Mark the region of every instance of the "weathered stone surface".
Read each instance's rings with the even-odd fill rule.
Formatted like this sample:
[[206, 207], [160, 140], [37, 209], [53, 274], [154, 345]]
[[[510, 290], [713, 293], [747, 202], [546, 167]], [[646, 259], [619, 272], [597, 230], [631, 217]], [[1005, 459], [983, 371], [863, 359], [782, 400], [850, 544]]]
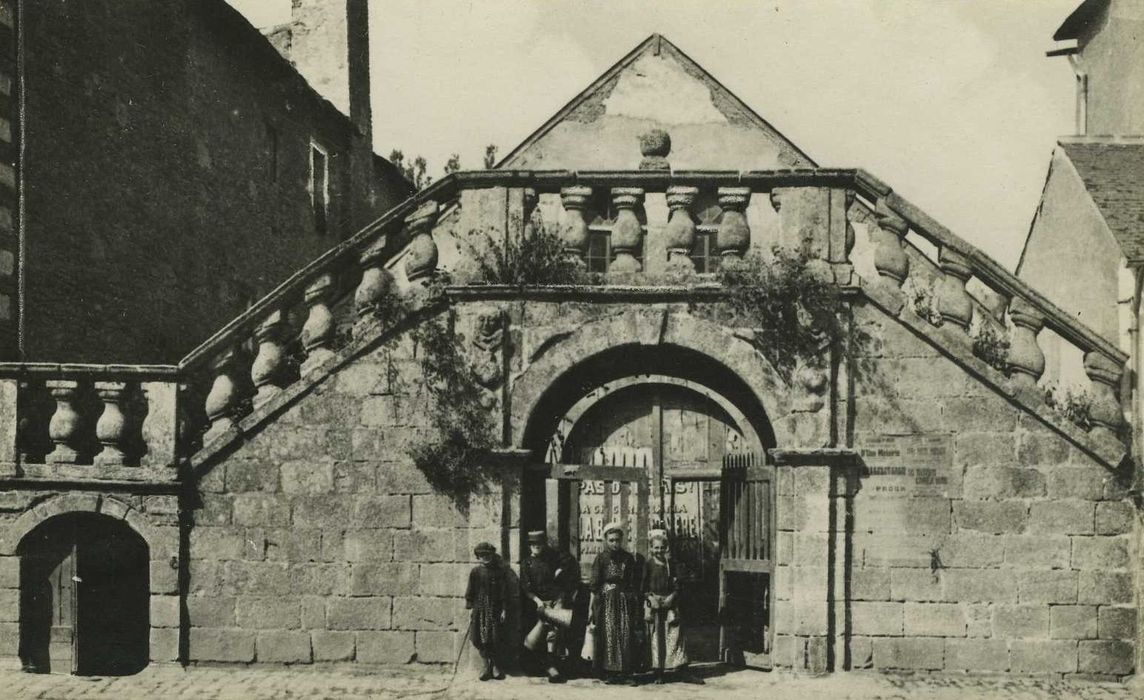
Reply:
[[234, 460], [226, 463], [226, 489], [233, 494], [241, 494], [251, 492], [274, 492], [278, 490], [278, 473], [264, 460]]
[[236, 624], [235, 606], [235, 599], [231, 597], [212, 597], [188, 596], [186, 601], [190, 626], [198, 627], [230, 627]]
[[891, 570], [886, 568], [863, 568], [852, 571], [851, 595], [854, 600], [875, 601], [881, 601], [890, 600], [891, 594]]
[[1132, 531], [1133, 507], [1130, 503], [1119, 501], [1107, 501], [1097, 503], [1095, 515], [1096, 521], [1096, 535], [1116, 535], [1127, 534]]
[[946, 639], [945, 644], [945, 668], [949, 670], [966, 671], [978, 673], [985, 672], [1001, 672], [1009, 669], [1009, 655], [1008, 644], [1005, 640], [985, 639]]
[[170, 566], [170, 560], [151, 560], [149, 564], [149, 581], [151, 593], [169, 594], [178, 593], [178, 568]]
[[[149, 657], [151, 661], [164, 663], [179, 661], [179, 640], [180, 630], [176, 628], [153, 628], [150, 631]], [[4, 653], [16, 653], [14, 649]]]
[[998, 534], [1024, 532], [1028, 518], [1027, 507], [1023, 502], [1005, 501], [996, 502], [988, 501], [954, 501], [953, 512], [956, 526], [963, 529]]
[[900, 636], [903, 631], [903, 604], [894, 602], [854, 602], [851, 606], [851, 624], [853, 633], [858, 635], [881, 636]]
[[301, 602], [301, 624], [303, 629], [326, 629], [326, 617], [325, 613], [326, 601], [325, 597], [317, 596], [303, 596]]
[[992, 616], [991, 605], [984, 603], [961, 603], [967, 624], [967, 636], [973, 638], [991, 637], [992, 633]]
[[1067, 499], [1032, 503], [1029, 510], [1028, 533], [1058, 535], [1064, 534], [1073, 535], [1094, 534], [1094, 524], [1095, 502]]
[[1033, 469], [1024, 469], [994, 466], [989, 464], [967, 467], [963, 482], [963, 497], [971, 500], [1036, 497], [1044, 496], [1046, 490], [1046, 481], [1044, 475]]
[[1019, 600], [1023, 603], [1049, 603], [1064, 604], [1076, 602], [1077, 590], [1077, 572], [1065, 570], [1022, 570], [1014, 573], [1019, 583]]
[[453, 503], [447, 496], [433, 494], [429, 495], [412, 495], [413, 521], [417, 527], [441, 528], [464, 527], [468, 524], [466, 517], [456, 509]]
[[422, 630], [429, 629], [448, 629], [453, 627], [459, 599], [425, 597], [396, 597], [393, 601], [393, 628], [400, 629]]
[[357, 527], [366, 528], [395, 527], [402, 528], [409, 527], [411, 522], [410, 496], [358, 496], [354, 501], [352, 518]]
[[1098, 611], [1098, 635], [1101, 639], [1124, 640], [1130, 640], [1135, 638], [1137, 627], [1137, 613], [1135, 609], [1128, 608], [1101, 606]]
[[180, 624], [180, 600], [178, 596], [170, 595], [152, 595], [150, 599], [150, 623], [152, 627], [172, 627], [177, 628]]
[[966, 620], [961, 606], [954, 603], [906, 603], [904, 609], [904, 636], [964, 637], [966, 633]]
[[[431, 562], [445, 562], [456, 561], [456, 531], [452, 529], [425, 529], [420, 527], [417, 529], [394, 533], [394, 558], [398, 561]], [[470, 558], [466, 555], [464, 561]]]
[[327, 627], [331, 630], [368, 630], [389, 629], [391, 617], [391, 597], [369, 597], [367, 598], [332, 598], [327, 601]]
[[1061, 640], [1015, 640], [1010, 643], [1010, 667], [1013, 672], [1032, 674], [1058, 674], [1075, 672], [1077, 668], [1077, 642]]
[[1122, 641], [1094, 640], [1079, 642], [1078, 651], [1078, 671], [1085, 673], [1094, 673], [1120, 675], [1126, 675], [1132, 673], [1134, 666], [1134, 650], [1132, 644]]
[[1049, 637], [1050, 623], [1050, 612], [1048, 606], [1024, 605], [994, 605], [993, 610], [993, 631], [994, 637], [1003, 638], [1039, 638], [1044, 639]]
[[944, 591], [941, 578], [941, 572], [932, 572], [927, 569], [891, 569], [891, 596], [893, 600], [916, 601], [945, 601]]
[[345, 560], [350, 562], [373, 561], [391, 561], [393, 557], [393, 531], [389, 529], [371, 529], [349, 532], [344, 535], [342, 542]]
[[237, 599], [235, 605], [236, 617], [238, 626], [250, 629], [296, 629], [300, 626], [301, 602], [299, 598], [287, 597], [255, 598], [243, 596]]
[[970, 602], [1015, 603], [1019, 597], [1015, 579], [1012, 572], [1008, 570], [946, 569], [942, 574], [946, 599], [951, 601]]
[[334, 463], [331, 459], [313, 460], [306, 459], [283, 462], [280, 466], [281, 486], [282, 492], [289, 495], [300, 494], [320, 494], [332, 492], [334, 483]]
[[421, 564], [419, 574], [418, 591], [421, 595], [436, 596], [454, 596], [463, 593], [466, 586], [471, 565], [461, 564]]
[[1072, 548], [1072, 540], [1066, 536], [1036, 535], [1003, 535], [1004, 549], [1004, 562], [1002, 566], [1016, 568], [1060, 569], [1069, 567]]
[[290, 508], [288, 502], [276, 496], [268, 494], [251, 493], [235, 496], [233, 504], [233, 521], [235, 525], [259, 527], [275, 527], [288, 526], [290, 522]]
[[252, 662], [255, 656], [255, 633], [250, 631], [231, 629], [201, 628], [192, 627], [190, 631], [190, 653], [193, 659], [204, 661], [241, 662]]
[[880, 669], [927, 670], [940, 670], [944, 664], [944, 639], [912, 638], [875, 638], [873, 642], [873, 651], [874, 667]]
[[354, 563], [351, 568], [350, 583], [350, 594], [354, 596], [370, 596], [383, 595], [392, 596], [409, 595], [416, 592], [418, 581], [418, 567], [414, 564], [401, 562], [383, 563], [371, 563]]
[[1061, 639], [1089, 639], [1097, 637], [1098, 627], [1097, 623], [1098, 619], [1096, 606], [1082, 605], [1057, 605], [1050, 608], [1050, 617], [1051, 637]]
[[1000, 566], [1004, 558], [1006, 539], [1000, 536], [967, 531], [952, 534], [941, 543], [938, 553], [942, 566], [957, 568], [986, 568]]
[[1099, 536], [1095, 537], [1072, 537], [1072, 567], [1078, 569], [1095, 569], [1105, 571], [1126, 570], [1129, 566], [1129, 540], [1125, 537], [1114, 537]]
[[316, 630], [311, 633], [311, 646], [313, 653], [313, 660], [317, 662], [326, 661], [349, 661], [354, 658], [355, 650], [356, 633], [347, 631], [343, 632]]
[[1078, 602], [1084, 604], [1127, 604], [1132, 602], [1133, 596], [1131, 575], [1124, 573], [1112, 573], [1092, 571], [1081, 571], [1079, 575], [1078, 590]]
[[1018, 439], [1017, 447], [1019, 463], [1025, 465], [1052, 465], [1067, 462], [1070, 452], [1070, 447], [1068, 442], [1055, 436], [1049, 436], [1039, 432], [1033, 433], [1021, 433]]
[[358, 632], [356, 642], [356, 660], [362, 663], [373, 664], [404, 664], [414, 660], [416, 654], [415, 647], [414, 632], [408, 631], [386, 631], [382, 632]]
[[302, 631], [266, 631], [258, 633], [256, 644], [257, 659], [262, 662], [279, 663], [309, 663], [312, 659], [310, 634]]
[[1089, 467], [1084, 467], [1073, 465], [1061, 465], [1043, 469], [1047, 474], [1047, 496], [1051, 499], [1070, 499], [1097, 500], [1101, 498], [1104, 488], [1104, 478], [1096, 469]]

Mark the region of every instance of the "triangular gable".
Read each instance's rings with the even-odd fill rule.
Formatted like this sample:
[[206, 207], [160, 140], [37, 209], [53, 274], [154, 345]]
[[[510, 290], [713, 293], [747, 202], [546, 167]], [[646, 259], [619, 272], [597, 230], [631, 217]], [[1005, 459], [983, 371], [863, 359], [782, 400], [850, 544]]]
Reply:
[[655, 33], [605, 73], [516, 148], [496, 167], [508, 169], [614, 169], [629, 170], [638, 168], [641, 158], [638, 137], [654, 127], [668, 131], [673, 146], [668, 159], [673, 169], [749, 170], [816, 166], [810, 158], [670, 41]]

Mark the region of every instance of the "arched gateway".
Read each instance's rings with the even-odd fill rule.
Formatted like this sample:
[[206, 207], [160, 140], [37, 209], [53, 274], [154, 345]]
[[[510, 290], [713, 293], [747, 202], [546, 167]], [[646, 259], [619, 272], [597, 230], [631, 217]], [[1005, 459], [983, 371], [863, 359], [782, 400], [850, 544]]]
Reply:
[[[649, 529], [667, 529], [686, 587], [682, 612], [692, 656], [698, 660], [737, 659], [746, 654], [764, 654], [770, 650], [774, 562], [774, 470], [767, 464], [766, 449], [775, 446], [774, 432], [756, 393], [743, 378], [704, 352], [677, 343], [623, 344], [596, 352], [562, 372], [537, 401], [524, 434], [524, 443], [545, 465], [530, 470], [523, 488], [523, 516], [530, 529], [546, 528], [551, 540], [570, 550], [580, 561], [584, 580], [603, 545], [602, 526], [615, 519], [627, 526], [631, 551], [646, 555]], [[595, 345], [610, 335], [585, 328], [580, 342]]]

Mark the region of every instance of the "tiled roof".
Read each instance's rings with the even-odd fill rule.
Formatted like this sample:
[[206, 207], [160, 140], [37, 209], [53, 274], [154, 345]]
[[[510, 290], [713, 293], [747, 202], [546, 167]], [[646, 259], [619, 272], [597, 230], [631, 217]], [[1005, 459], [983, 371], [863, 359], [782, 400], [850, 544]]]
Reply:
[[1091, 197], [1129, 262], [1144, 262], [1144, 140], [1101, 140], [1087, 139], [1083, 141], [1064, 141], [1060, 144], [1075, 167]]

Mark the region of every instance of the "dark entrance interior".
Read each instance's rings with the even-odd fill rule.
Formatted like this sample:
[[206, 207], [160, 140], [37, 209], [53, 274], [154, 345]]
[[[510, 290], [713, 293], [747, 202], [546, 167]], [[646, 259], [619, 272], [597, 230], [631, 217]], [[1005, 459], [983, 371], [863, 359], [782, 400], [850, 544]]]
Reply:
[[596, 390], [564, 412], [548, 450], [545, 479], [525, 487], [533, 504], [545, 503], [544, 511], [530, 519], [538, 525], [541, 516], [551, 539], [578, 557], [586, 581], [594, 558], [603, 548], [602, 527], [611, 520], [620, 521], [628, 530], [627, 548], [638, 556], [647, 556], [647, 531], [662, 528], [670, 534], [672, 555], [682, 579], [681, 618], [688, 655], [693, 662], [726, 661], [768, 665], [771, 605], [770, 589], [773, 494], [760, 443], [746, 417], [726, 400], [697, 382], [646, 374]]
[[28, 534], [20, 544], [21, 585], [20, 657], [26, 671], [41, 673], [73, 673], [83, 675], [132, 675], [147, 665], [149, 646], [149, 560], [146, 542], [125, 523], [103, 515], [83, 513], [53, 517]]

